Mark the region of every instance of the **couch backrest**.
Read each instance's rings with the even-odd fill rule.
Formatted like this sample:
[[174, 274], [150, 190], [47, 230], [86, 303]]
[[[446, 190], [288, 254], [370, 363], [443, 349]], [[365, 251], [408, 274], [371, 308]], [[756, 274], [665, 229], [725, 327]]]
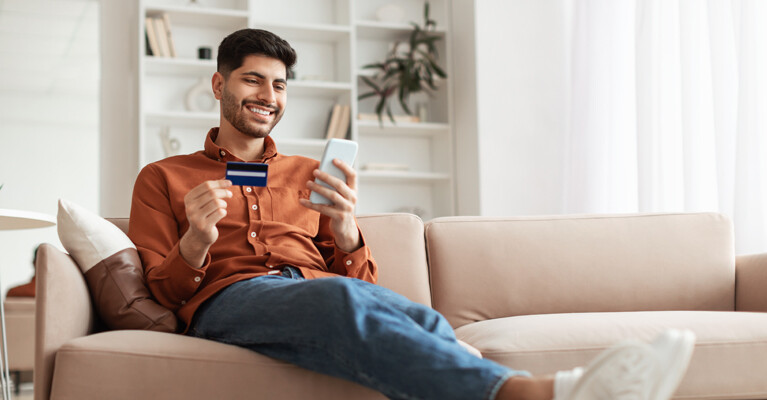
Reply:
[[[411, 214], [380, 214], [378, 215], [365, 215], [357, 217], [361, 230], [379, 268], [379, 284], [405, 296], [414, 301], [431, 307], [431, 299], [424, 236], [424, 225], [421, 219]], [[111, 218], [110, 221], [127, 233], [128, 227], [128, 218]]]
[[734, 310], [735, 260], [731, 222], [717, 213], [694, 214], [610, 215], [502, 218], [458, 217], [438, 218], [427, 223], [425, 229], [434, 308], [443, 313], [454, 327], [488, 319], [520, 315], [579, 312], [674, 310]]

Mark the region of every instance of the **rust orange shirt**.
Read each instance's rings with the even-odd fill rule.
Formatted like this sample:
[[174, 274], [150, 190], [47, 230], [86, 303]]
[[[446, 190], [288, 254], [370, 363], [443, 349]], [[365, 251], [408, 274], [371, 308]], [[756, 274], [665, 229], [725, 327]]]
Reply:
[[273, 140], [266, 136], [263, 160], [256, 161], [269, 164], [267, 187], [231, 186], [233, 197], [228, 199], [227, 214], [217, 225], [219, 237], [209, 250], [202, 268], [193, 268], [180, 255], [178, 245], [180, 239], [189, 227], [185, 212], [184, 195], [204, 181], [224, 179], [227, 161], [242, 161], [214, 143], [219, 129], [213, 127], [206, 138], [204, 150], [193, 154], [172, 157], [147, 165], [139, 174], [135, 183], [130, 214], [129, 237], [136, 245], [143, 263], [148, 287], [158, 302], [176, 313], [180, 320], [188, 327], [196, 309], [207, 299], [232, 283], [254, 277], [278, 272], [282, 266], [298, 267], [307, 279], [337, 276], [355, 277], [375, 284], [377, 277], [377, 267], [366, 244], [350, 254], [335, 247], [329, 218], [299, 204], [298, 199], [310, 197], [305, 181], [313, 179], [312, 171], [318, 167], [318, 161], [299, 156], [287, 156], [277, 153]]

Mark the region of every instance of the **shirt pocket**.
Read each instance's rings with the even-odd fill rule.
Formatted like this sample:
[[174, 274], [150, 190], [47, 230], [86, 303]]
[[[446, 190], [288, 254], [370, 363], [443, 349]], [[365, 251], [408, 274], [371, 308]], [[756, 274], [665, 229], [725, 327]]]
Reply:
[[310, 237], [316, 237], [319, 227], [320, 213], [305, 207], [298, 202], [299, 198], [308, 199], [311, 191], [307, 189], [300, 190], [286, 187], [271, 187], [270, 190], [272, 196], [273, 222], [285, 223], [304, 231]]

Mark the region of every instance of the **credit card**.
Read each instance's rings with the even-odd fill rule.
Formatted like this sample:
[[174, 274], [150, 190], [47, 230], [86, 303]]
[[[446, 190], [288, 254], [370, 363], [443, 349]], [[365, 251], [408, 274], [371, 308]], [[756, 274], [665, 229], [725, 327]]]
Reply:
[[267, 183], [268, 165], [261, 163], [233, 162], [227, 162], [226, 175], [226, 179], [230, 180], [234, 185], [247, 186], [254, 186], [265, 187]]

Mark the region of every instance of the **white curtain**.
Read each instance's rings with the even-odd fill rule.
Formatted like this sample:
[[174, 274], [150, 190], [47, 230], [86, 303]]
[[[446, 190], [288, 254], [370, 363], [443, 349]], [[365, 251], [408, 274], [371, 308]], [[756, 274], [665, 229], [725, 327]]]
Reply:
[[569, 213], [717, 211], [728, 215], [734, 221], [737, 253], [767, 252], [767, 26], [767, 0], [577, 0], [572, 3], [572, 34], [570, 44], [570, 96], [564, 210]]

